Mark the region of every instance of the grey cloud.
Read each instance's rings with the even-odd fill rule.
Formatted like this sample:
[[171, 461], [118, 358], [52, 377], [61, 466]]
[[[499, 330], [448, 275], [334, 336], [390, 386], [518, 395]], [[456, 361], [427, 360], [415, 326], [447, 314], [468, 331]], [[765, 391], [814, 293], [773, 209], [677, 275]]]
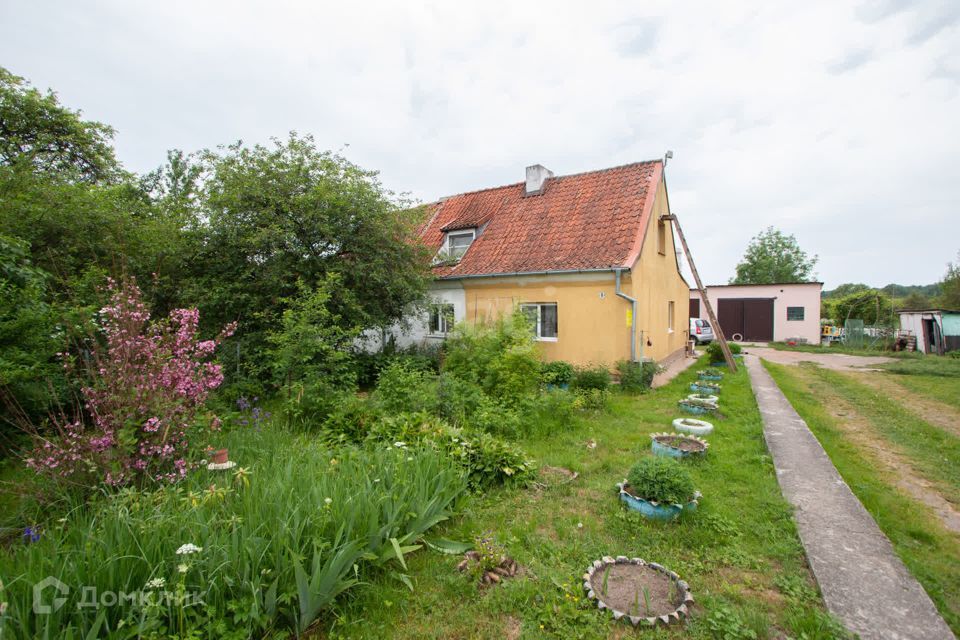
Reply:
[[830, 73], [837, 74], [843, 74], [857, 69], [869, 62], [872, 56], [872, 52], [866, 49], [852, 51], [846, 54], [842, 57], [828, 64], [827, 69]]

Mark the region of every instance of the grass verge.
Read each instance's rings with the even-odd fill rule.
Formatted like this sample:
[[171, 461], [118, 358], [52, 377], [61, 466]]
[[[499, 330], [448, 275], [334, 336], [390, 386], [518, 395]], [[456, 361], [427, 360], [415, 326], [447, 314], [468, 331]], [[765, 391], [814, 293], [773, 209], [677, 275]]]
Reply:
[[956, 408], [960, 410], [960, 376], [954, 377], [948, 377], [941, 375], [912, 374], [908, 375], [894, 375], [895, 382], [915, 393], [928, 397]]
[[[960, 634], [960, 544], [925, 507], [898, 490], [858, 447], [846, 437], [839, 422], [824, 407], [820, 398], [792, 367], [765, 362], [764, 365], [797, 411], [818, 439], [844, 479], [891, 541], [899, 557], [923, 586], [952, 630]], [[879, 397], [839, 374], [817, 368], [816, 373], [832, 384], [839, 383], [842, 392], [852, 391], [848, 398], [873, 419], [883, 435], [902, 442], [910, 440], [912, 420], [901, 421], [906, 417], [904, 410], [891, 401]], [[914, 441], [917, 446], [903, 449], [912, 457], [922, 442], [929, 442], [928, 425], [920, 426]], [[927, 451], [927, 465], [936, 463], [928, 457], [936, 454]], [[893, 415], [883, 416], [892, 409]]]
[[508, 488], [473, 497], [463, 517], [444, 527], [442, 536], [463, 541], [489, 533], [523, 568], [523, 576], [483, 590], [454, 569], [460, 557], [421, 551], [408, 559], [414, 590], [384, 575], [337, 608], [329, 637], [466, 638], [617, 638], [635, 634], [628, 625], [597, 611], [583, 596], [581, 576], [589, 562], [604, 555], [638, 556], [665, 564], [690, 583], [699, 604], [688, 628], [665, 632], [695, 638], [843, 637], [843, 633], [826, 613], [810, 576], [788, 505], [782, 497], [762, 436], [761, 421], [745, 370], [724, 377], [721, 405], [726, 417], [714, 420], [716, 428], [706, 460], [687, 463], [704, 498], [698, 511], [674, 523], [649, 523], [619, 503], [614, 486], [638, 458], [649, 455], [650, 433], [670, 430], [670, 421], [677, 416], [676, 401], [687, 394], [696, 375], [694, 367], [663, 388], [639, 397], [615, 396], [609, 411], [578, 420], [573, 429], [550, 437], [521, 439], [520, 444], [544, 465], [565, 467], [580, 474], [574, 482], [550, 488]]
[[915, 469], [929, 481], [938, 486], [946, 499], [956, 505], [960, 505], [960, 438], [921, 419], [902, 405], [896, 398], [891, 398], [867, 386], [840, 372], [814, 367], [815, 375], [833, 392], [840, 394], [856, 406], [861, 413], [868, 418], [880, 434], [901, 449], [909, 458]]

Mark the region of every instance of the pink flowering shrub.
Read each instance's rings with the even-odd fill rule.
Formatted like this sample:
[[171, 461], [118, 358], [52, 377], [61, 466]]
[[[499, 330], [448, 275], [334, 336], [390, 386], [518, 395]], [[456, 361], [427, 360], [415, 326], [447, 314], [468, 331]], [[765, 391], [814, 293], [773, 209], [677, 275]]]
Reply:
[[148, 479], [171, 482], [183, 477], [189, 468], [189, 441], [205, 421], [208, 428], [218, 429], [220, 420], [203, 415], [204, 404], [210, 392], [223, 382], [221, 366], [209, 360], [222, 339], [232, 334], [235, 326], [229, 325], [216, 340], [198, 340], [199, 312], [195, 309], [175, 309], [166, 319], [151, 322], [149, 311], [143, 302], [140, 290], [133, 281], [110, 282], [111, 302], [100, 311], [100, 323], [106, 340], [95, 348], [86, 369], [87, 385], [82, 388], [84, 415], [79, 419], [54, 418], [59, 437], [55, 439], [42, 439], [32, 457], [27, 459], [28, 466], [59, 478], [100, 481], [110, 485], [121, 485]]

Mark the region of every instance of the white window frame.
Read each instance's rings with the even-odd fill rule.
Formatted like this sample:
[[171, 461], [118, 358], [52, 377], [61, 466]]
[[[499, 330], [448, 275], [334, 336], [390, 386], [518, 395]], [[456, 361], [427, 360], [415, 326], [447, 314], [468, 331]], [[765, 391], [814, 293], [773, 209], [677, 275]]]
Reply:
[[[520, 311], [525, 312], [529, 309], [536, 308], [537, 314], [534, 329], [534, 333], [536, 341], [551, 342], [557, 342], [559, 334], [559, 312], [558, 303], [554, 302], [537, 302], [533, 303], [520, 303]], [[552, 306], [556, 308], [557, 328], [557, 336], [541, 336], [542, 322], [542, 308], [545, 306]]]
[[674, 333], [675, 319], [675, 301], [668, 301], [667, 324], [667, 333]]
[[[455, 323], [455, 304], [448, 302], [438, 301], [430, 304], [427, 320], [427, 336], [434, 337], [446, 338], [452, 329]], [[438, 327], [439, 331], [434, 331], [433, 326], [433, 318], [435, 311], [438, 315]], [[449, 308], [449, 314], [443, 314], [443, 308]]]
[[[470, 228], [446, 232], [443, 244], [437, 255], [437, 261], [454, 260], [460, 260], [476, 239], [476, 228]], [[460, 253], [456, 253], [453, 247], [453, 239], [468, 236], [469, 236], [470, 242], [467, 246], [457, 250]]]

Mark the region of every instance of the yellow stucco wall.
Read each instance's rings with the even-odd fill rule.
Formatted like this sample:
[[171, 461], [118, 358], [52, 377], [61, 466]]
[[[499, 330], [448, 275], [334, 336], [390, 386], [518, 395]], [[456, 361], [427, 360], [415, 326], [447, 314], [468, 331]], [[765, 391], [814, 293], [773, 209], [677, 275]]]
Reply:
[[594, 274], [560, 275], [546, 277], [528, 276], [465, 281], [466, 307], [466, 321], [472, 323], [488, 321], [496, 318], [498, 314], [511, 312], [516, 304], [532, 302], [556, 302], [558, 311], [557, 342], [543, 341], [539, 343], [544, 357], [549, 360], [561, 359], [577, 364], [614, 364], [617, 360], [629, 358], [629, 329], [626, 323], [628, 303], [615, 295], [614, 273], [606, 272]]
[[[627, 292], [638, 300], [638, 314], [637, 331], [643, 333], [643, 339], [637, 342], [643, 345], [643, 356], [661, 360], [685, 347], [689, 332], [689, 286], [678, 272], [675, 251], [680, 241], [674, 238], [673, 224], [665, 222], [665, 243], [664, 252], [660, 253], [657, 240], [659, 217], [669, 213], [665, 183], [660, 181], [645, 240], [640, 254], [631, 271], [637, 275], [632, 281], [632, 288]], [[674, 332], [668, 330], [668, 301], [674, 301]]]
[[[603, 364], [613, 367], [617, 360], [630, 358], [630, 328], [628, 321], [631, 303], [615, 295], [615, 274], [610, 271], [584, 274], [566, 274], [466, 279], [462, 281], [466, 300], [466, 322], [473, 323], [489, 321], [523, 303], [556, 302], [558, 310], [558, 336], [556, 342], [540, 341], [543, 356], [549, 360], [562, 359], [578, 365]], [[689, 288], [677, 271], [672, 226], [668, 223], [665, 232], [666, 245], [663, 255], [658, 251], [657, 228], [659, 215], [667, 213], [666, 189], [660, 181], [643, 247], [631, 271], [623, 273], [621, 289], [638, 300], [638, 312], [633, 327], [637, 334], [637, 356], [661, 360], [685, 347], [688, 332]], [[668, 303], [674, 301], [674, 332], [667, 329]]]

